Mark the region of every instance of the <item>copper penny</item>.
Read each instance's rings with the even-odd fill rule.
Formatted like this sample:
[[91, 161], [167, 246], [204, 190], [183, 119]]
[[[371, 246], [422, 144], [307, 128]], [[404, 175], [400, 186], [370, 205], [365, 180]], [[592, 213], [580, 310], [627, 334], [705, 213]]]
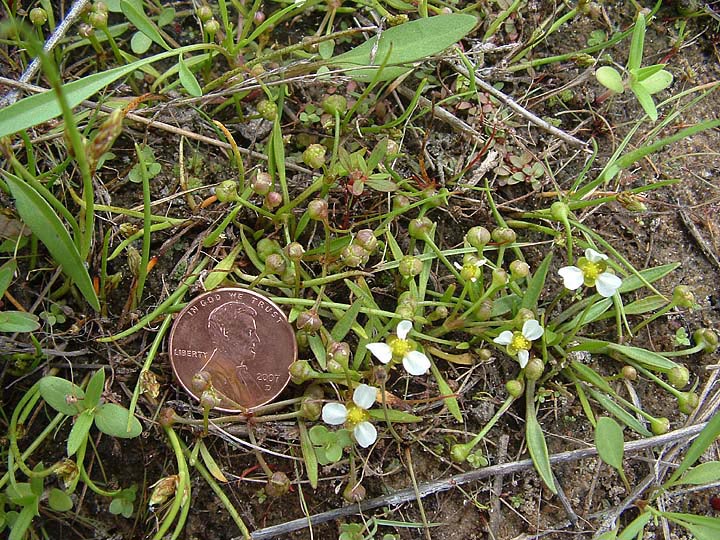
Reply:
[[240, 288], [223, 288], [204, 293], [191, 300], [175, 320], [169, 339], [169, 354], [174, 373], [182, 386], [197, 400], [199, 392], [193, 388], [192, 380], [195, 375], [203, 371], [222, 401], [216, 410], [230, 412], [237, 412], [258, 407], [271, 401], [285, 388], [290, 378], [289, 367], [297, 359], [297, 346], [293, 329], [278, 306], [260, 294]]

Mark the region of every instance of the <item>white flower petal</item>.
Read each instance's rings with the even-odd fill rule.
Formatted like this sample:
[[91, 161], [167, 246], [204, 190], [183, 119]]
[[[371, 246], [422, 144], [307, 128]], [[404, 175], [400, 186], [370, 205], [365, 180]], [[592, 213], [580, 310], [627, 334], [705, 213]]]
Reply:
[[412, 328], [412, 322], [408, 320], [402, 320], [398, 325], [396, 329], [396, 333], [399, 339], [406, 339], [407, 336]]
[[538, 340], [544, 333], [544, 329], [540, 325], [537, 320], [533, 319], [525, 321], [522, 330], [522, 335], [527, 339], [531, 341]]
[[392, 358], [392, 350], [388, 344], [384, 343], [370, 343], [365, 346], [378, 360], [384, 364], [387, 364]]
[[596, 263], [608, 259], [608, 256], [600, 253], [591, 248], [585, 249], [585, 257], [591, 262]]
[[487, 259], [483, 258], [484, 259], [480, 259], [475, 262], [476, 267], [481, 267], [487, 263]]
[[526, 350], [520, 350], [518, 353], [518, 361], [521, 368], [525, 368], [528, 363], [529, 359], [529, 352]]
[[508, 345], [512, 342], [513, 336], [513, 331], [505, 330], [498, 335], [493, 341], [494, 343], [502, 345]]
[[575, 290], [581, 287], [584, 281], [584, 274], [580, 268], [573, 266], [567, 266], [559, 269], [558, 273], [563, 279], [564, 287], [570, 290]]
[[418, 351], [409, 351], [404, 357], [402, 362], [405, 369], [409, 374], [417, 376], [420, 375], [424, 375], [430, 369], [430, 362], [426, 355]]
[[338, 403], [328, 403], [323, 406], [322, 413], [322, 418], [325, 423], [331, 425], [340, 425], [346, 422], [348, 411], [344, 404]]
[[361, 447], [366, 448], [372, 445], [377, 439], [377, 431], [375, 427], [372, 423], [364, 421], [355, 426], [353, 433], [357, 442]]
[[463, 268], [463, 264], [462, 266], [459, 262], [455, 261], [454, 263], [454, 267], [458, 269], [458, 270], [462, 270]]
[[353, 402], [359, 407], [366, 410], [370, 408], [375, 403], [377, 395], [377, 390], [375, 387], [365, 384], [361, 384], [354, 390], [353, 397]]
[[606, 298], [613, 296], [622, 283], [622, 279], [617, 275], [607, 272], [602, 272], [596, 281], [596, 287], [599, 294]]

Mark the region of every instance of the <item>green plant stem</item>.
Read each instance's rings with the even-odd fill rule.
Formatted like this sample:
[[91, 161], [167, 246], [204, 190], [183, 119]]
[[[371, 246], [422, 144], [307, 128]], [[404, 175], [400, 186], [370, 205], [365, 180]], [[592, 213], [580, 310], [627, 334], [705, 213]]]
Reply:
[[637, 332], [652, 322], [661, 317], [677, 306], [672, 300], [671, 302], [649, 317], [645, 318], [639, 323], [631, 329], [631, 334], [637, 334]]
[[[174, 430], [168, 426], [163, 426], [176, 459], [178, 470], [178, 479], [175, 496], [171, 506], [158, 528], [158, 529], [152, 540], [161, 540], [165, 535], [183, 505], [189, 506], [191, 502], [191, 487], [188, 468], [183, 451], [181, 442]], [[184, 520], [179, 520], [178, 523], [184, 524]]]
[[195, 267], [192, 274], [189, 275], [167, 299], [160, 304], [150, 313], [141, 319], [133, 326], [115, 335], [98, 339], [99, 342], [113, 342], [133, 334], [158, 317], [162, 315], [166, 315], [168, 308], [172, 306], [186, 293], [189, 288], [198, 278], [200, 273], [209, 263], [209, 257], [204, 257]]
[[[197, 459], [193, 465], [216, 495], [240, 530], [244, 540], [250, 540], [250, 533], [233, 504], [225, 494], [205, 466]], [[186, 457], [190, 457], [190, 451], [184, 443], [180, 441], [184, 453]]]
[[143, 240], [140, 266], [138, 270], [135, 294], [134, 305], [139, 304], [142, 299], [143, 292], [147, 274], [150, 255], [151, 239], [151, 201], [148, 170], [140, 147], [136, 142], [135, 149], [140, 167], [142, 181], [143, 201]]
[[130, 432], [131, 423], [138, 400], [142, 390], [142, 386], [145, 378], [144, 374], [150, 372], [150, 368], [159, 350], [163, 343], [165, 335], [171, 326], [173, 321], [172, 317], [167, 316], [163, 321], [146, 356], [145, 361], [141, 370], [131, 398], [130, 404], [128, 408], [129, 412], [128, 418], [127, 431]]
[[673, 395], [674, 397], [679, 399], [682, 395], [684, 393], [675, 388], [663, 380], [654, 373], [635, 361], [627, 359], [627, 364], [632, 366], [638, 371], [654, 381], [655, 383], [666, 391]]
[[495, 20], [491, 23], [483, 37], [483, 41], [489, 41], [491, 37], [495, 35], [495, 34], [503, 23], [514, 13], [518, 10], [523, 2], [523, 0], [515, 0], [505, 11], [501, 12]]
[[467, 448], [468, 455], [476, 445], [481, 441], [500, 419], [515, 401], [517, 399], [512, 396], [508, 396], [492, 418], [487, 423], [472, 439], [463, 445]]

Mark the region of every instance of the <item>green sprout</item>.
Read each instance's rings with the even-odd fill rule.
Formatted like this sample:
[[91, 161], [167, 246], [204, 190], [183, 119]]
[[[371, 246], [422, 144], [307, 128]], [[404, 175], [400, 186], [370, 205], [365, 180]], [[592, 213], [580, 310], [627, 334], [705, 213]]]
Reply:
[[596, 70], [596, 79], [613, 93], [623, 93], [627, 87], [633, 92], [643, 109], [653, 122], [657, 120], [658, 114], [656, 106], [651, 96], [669, 87], [673, 80], [672, 74], [664, 68], [666, 64], [659, 64], [641, 67], [646, 29], [646, 22], [645, 15], [642, 11], [638, 13], [632, 37], [628, 61], [625, 68], [626, 74], [625, 79], [615, 67], [603, 66]]

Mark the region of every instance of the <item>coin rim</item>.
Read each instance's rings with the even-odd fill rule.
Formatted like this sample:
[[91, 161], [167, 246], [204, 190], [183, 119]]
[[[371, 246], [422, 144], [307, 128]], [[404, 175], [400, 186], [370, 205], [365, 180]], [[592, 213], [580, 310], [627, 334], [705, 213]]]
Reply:
[[188, 302], [184, 308], [175, 316], [168, 340], [168, 355], [175, 379], [179, 382], [183, 389], [194, 399], [199, 402], [200, 398], [187, 386], [178, 373], [172, 347], [173, 339], [179, 322], [187, 311], [203, 298], [214, 293], [225, 292], [242, 292], [256, 297], [267, 302], [279, 312], [282, 316], [284, 321], [288, 326], [293, 335], [292, 343], [293, 347], [292, 356], [292, 360], [288, 366], [287, 378], [277, 393], [261, 403], [245, 409], [230, 409], [222, 407], [214, 407], [213, 410], [231, 413], [240, 413], [246, 411], [251, 411], [271, 402], [281, 394], [290, 382], [291, 377], [289, 369], [290, 365], [297, 360], [298, 349], [292, 326], [289, 322], [287, 316], [284, 312], [277, 304], [267, 297], [261, 294], [251, 290], [237, 287], [225, 287], [203, 292], [196, 296]]

